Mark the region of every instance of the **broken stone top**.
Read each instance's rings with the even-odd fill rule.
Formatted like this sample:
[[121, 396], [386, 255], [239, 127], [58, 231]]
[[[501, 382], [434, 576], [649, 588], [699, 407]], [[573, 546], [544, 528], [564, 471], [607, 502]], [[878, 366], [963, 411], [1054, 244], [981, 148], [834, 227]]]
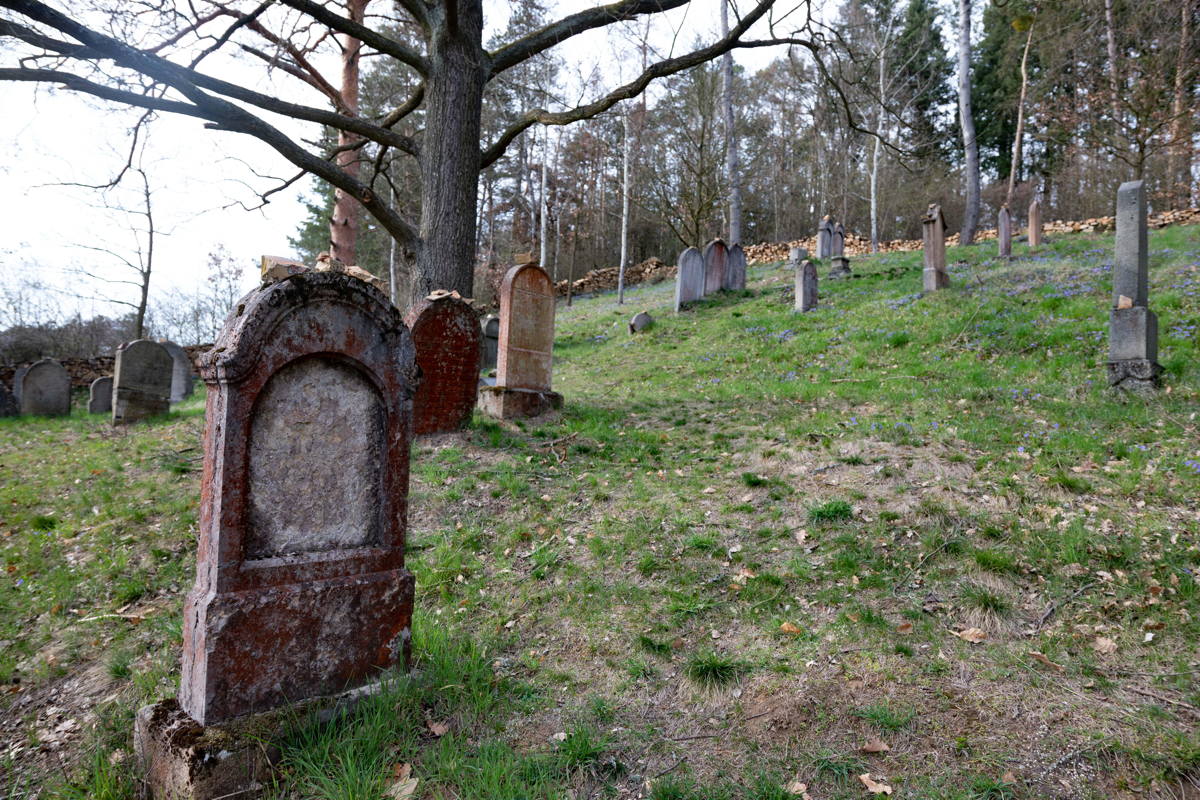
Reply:
[[943, 229], [945, 228], [945, 219], [940, 205], [936, 203], [931, 203], [928, 207], [926, 214], [922, 221], [925, 223], [940, 223]]
[[1115, 256], [1113, 279], [1113, 308], [1148, 306], [1148, 257], [1147, 204], [1143, 180], [1123, 183], [1118, 189], [1117, 202]]

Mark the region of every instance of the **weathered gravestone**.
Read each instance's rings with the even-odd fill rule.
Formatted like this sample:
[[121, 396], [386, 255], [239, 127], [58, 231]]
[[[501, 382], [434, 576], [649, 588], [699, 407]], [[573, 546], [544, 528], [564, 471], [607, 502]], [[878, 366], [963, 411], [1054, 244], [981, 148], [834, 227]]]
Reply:
[[536, 263], [529, 262], [510, 268], [502, 283], [500, 294], [500, 325], [498, 347], [496, 386], [480, 387], [479, 404], [484, 412], [501, 419], [536, 416], [562, 405], [562, 397], [551, 390], [556, 290], [547, 275]]
[[19, 403], [20, 413], [28, 415], [57, 416], [70, 414], [71, 399], [70, 394], [71, 385], [68, 371], [54, 359], [44, 358], [28, 366], [19, 369], [14, 378], [14, 393]]
[[929, 204], [926, 216], [922, 219], [923, 227], [923, 249], [924, 255], [923, 290], [929, 292], [947, 288], [949, 284], [945, 256], [945, 220], [939, 204]]
[[849, 258], [843, 255], [834, 255], [831, 260], [831, 267], [829, 277], [833, 279], [844, 279], [852, 276]]
[[789, 250], [788, 264], [795, 268], [798, 268], [802, 262], [808, 258], [808, 252], [806, 248], [800, 247], [791, 247]]
[[1154, 389], [1160, 384], [1162, 368], [1157, 362], [1157, 317], [1148, 307], [1148, 267], [1147, 210], [1144, 181], [1123, 183], [1119, 188], [1117, 202], [1115, 257], [1113, 281], [1113, 305], [1110, 315], [1110, 336], [1107, 369], [1109, 385], [1114, 388], [1129, 391], [1142, 392]]
[[113, 425], [130, 423], [146, 418], [167, 413], [169, 409], [174, 362], [168, 351], [160, 343], [143, 339], [122, 344], [116, 352], [113, 382], [112, 407], [112, 421]]
[[1035, 249], [1041, 246], [1043, 229], [1041, 214], [1041, 205], [1039, 200], [1035, 198], [1030, 204], [1028, 212], [1028, 248]]
[[745, 253], [740, 244], [734, 244], [728, 248], [723, 288], [728, 290], [737, 291], [745, 289], [746, 283], [746, 272], [747, 266]]
[[817, 236], [817, 259], [827, 259], [831, 257], [832, 253], [832, 243], [834, 227], [832, 219], [830, 215], [825, 215], [819, 224]]
[[998, 215], [998, 253], [1001, 258], [1011, 258], [1012, 228], [1011, 215], [1007, 206], [1002, 206]]
[[434, 293], [410, 308], [405, 317], [414, 345], [416, 362], [421, 372], [421, 379], [413, 400], [413, 432], [417, 435], [457, 430], [469, 422], [477, 397], [483, 334], [477, 315], [468, 303], [447, 293]]
[[704, 248], [703, 257], [705, 272], [705, 294], [712, 294], [724, 288], [728, 257], [728, 250], [723, 240], [718, 238], [709, 242]]
[[113, 376], [103, 376], [92, 381], [89, 388], [88, 414], [110, 413], [112, 409]]
[[704, 260], [700, 252], [695, 247], [688, 247], [678, 256], [676, 285], [673, 308], [677, 313], [687, 304], [703, 298], [705, 291], [705, 269]]
[[838, 258], [844, 256], [845, 234], [845, 230], [843, 224], [839, 222], [834, 227], [832, 233], [830, 247], [830, 258]]
[[495, 369], [497, 364], [499, 331], [500, 324], [499, 317], [490, 314], [482, 323], [483, 345], [484, 349], [482, 367], [485, 371]]
[[185, 601], [183, 659], [179, 702], [167, 701], [138, 711], [134, 746], [154, 798], [247, 796], [269, 761], [269, 738], [278, 733], [279, 715], [263, 714], [246, 721], [238, 718], [299, 701], [342, 692], [378, 679], [380, 670], [408, 661], [414, 578], [404, 567], [412, 396], [417, 378], [412, 341], [398, 311], [378, 289], [346, 273], [305, 273], [261, 286], [244, 298], [199, 366], [208, 388], [196, 584]]
[[818, 279], [816, 267], [812, 262], [806, 259], [797, 268], [795, 274], [795, 289], [794, 310], [800, 312], [809, 312], [817, 306], [818, 298]]
[[159, 344], [165, 349], [171, 357], [173, 362], [173, 367], [170, 391], [170, 403], [177, 403], [194, 394], [193, 366], [192, 362], [186, 351], [180, 346], [167, 340], [159, 340]]
[[18, 401], [6, 385], [0, 382], [0, 417], [9, 417], [19, 415], [20, 409]]
[[642, 331], [652, 326], [654, 322], [653, 318], [647, 311], [641, 311], [634, 315], [629, 323], [628, 328], [631, 335]]

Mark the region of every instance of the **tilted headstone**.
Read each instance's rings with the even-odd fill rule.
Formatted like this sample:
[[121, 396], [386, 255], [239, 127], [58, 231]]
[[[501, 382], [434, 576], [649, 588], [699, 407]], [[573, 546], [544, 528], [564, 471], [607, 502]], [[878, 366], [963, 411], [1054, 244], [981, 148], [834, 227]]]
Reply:
[[693, 247], [688, 247], [678, 256], [676, 283], [673, 309], [677, 313], [687, 304], [703, 298], [705, 291], [705, 267], [703, 258], [699, 250]]
[[654, 321], [651, 315], [645, 311], [640, 311], [629, 322], [628, 328], [631, 335], [646, 329], [652, 326]]
[[106, 414], [112, 412], [113, 376], [103, 376], [92, 381], [89, 388], [88, 414]]
[[17, 371], [14, 380], [14, 393], [18, 399], [21, 414], [49, 416], [69, 415], [71, 404], [70, 390], [71, 388], [70, 377], [66, 369], [54, 359], [44, 358]]
[[485, 412], [499, 418], [534, 416], [562, 405], [562, 398], [551, 389], [556, 294], [549, 277], [536, 263], [529, 262], [511, 268], [505, 276], [500, 289], [500, 327], [499, 332], [496, 385], [481, 388], [478, 401]]
[[850, 259], [843, 255], [834, 255], [831, 260], [831, 267], [829, 275], [830, 279], [845, 279], [852, 276], [852, 272], [850, 266]]
[[705, 247], [703, 253], [703, 258], [705, 270], [705, 294], [712, 294], [724, 288], [728, 256], [728, 251], [724, 241], [718, 238], [709, 242]]
[[1012, 231], [1012, 226], [1011, 215], [1007, 206], [1002, 206], [998, 215], [998, 253], [1001, 258], [1011, 258]]
[[723, 288], [732, 291], [739, 291], [745, 289], [746, 283], [746, 272], [747, 266], [745, 252], [739, 243], [728, 247]]
[[829, 259], [832, 255], [832, 243], [834, 227], [832, 217], [826, 214], [819, 224], [817, 236], [817, 259]]
[[939, 204], [929, 204], [927, 213], [923, 219], [923, 250], [924, 254], [923, 291], [930, 292], [947, 288], [949, 284], [948, 275], [946, 271], [945, 244], [945, 220]]
[[839, 222], [834, 226], [831, 239], [831, 258], [837, 258], [844, 256], [845, 234], [845, 230], [843, 224]]
[[174, 362], [168, 351], [159, 343], [145, 339], [121, 344], [116, 353], [113, 381], [112, 406], [112, 424], [126, 424], [150, 417], [167, 413], [169, 409]]
[[1113, 278], [1113, 304], [1110, 316], [1110, 335], [1107, 368], [1109, 385], [1122, 390], [1141, 391], [1153, 389], [1161, 382], [1162, 367], [1157, 363], [1158, 329], [1156, 316], [1148, 307], [1148, 256], [1147, 209], [1144, 181], [1126, 182], [1119, 187], [1117, 201], [1115, 259]]
[[231, 317], [199, 367], [208, 388], [196, 585], [185, 602], [183, 664], [179, 699], [183, 709], [200, 724], [209, 725], [307, 698], [341, 692], [377, 678], [380, 670], [408, 659], [414, 578], [404, 567], [412, 397], [416, 380], [413, 342], [396, 308], [374, 287], [345, 273], [307, 273], [260, 287], [245, 298], [241, 314]]
[[818, 279], [816, 267], [811, 261], [805, 259], [797, 268], [795, 274], [795, 289], [794, 310], [800, 312], [809, 312], [817, 306], [818, 298]]
[[404, 317], [414, 343], [416, 364], [420, 367], [421, 379], [413, 400], [413, 432], [417, 435], [457, 430], [469, 423], [477, 398], [483, 334], [477, 315], [469, 303], [448, 294], [430, 295], [411, 308]]
[[490, 314], [482, 323], [483, 345], [484, 350], [483, 355], [482, 370], [494, 370], [497, 363], [497, 353], [499, 334], [499, 317]]
[[1039, 200], [1035, 198], [1030, 204], [1028, 212], [1028, 246], [1032, 249], [1040, 247], [1042, 240], [1043, 228], [1041, 214], [1041, 205]]
[[180, 346], [167, 340], [158, 340], [160, 344], [167, 350], [173, 361], [173, 369], [170, 394], [170, 403], [177, 403], [194, 394], [193, 364], [186, 351]]
[[20, 407], [16, 398], [6, 385], [0, 382], [0, 417], [10, 417], [19, 415], [20, 411]]

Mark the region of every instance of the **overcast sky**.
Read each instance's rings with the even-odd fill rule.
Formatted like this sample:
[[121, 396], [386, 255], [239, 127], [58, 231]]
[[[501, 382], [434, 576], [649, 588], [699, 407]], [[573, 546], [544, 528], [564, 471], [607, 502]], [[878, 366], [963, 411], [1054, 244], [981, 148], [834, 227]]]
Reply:
[[[35, 271], [40, 277], [87, 299], [67, 301], [85, 315], [113, 310], [102, 301], [106, 295], [129, 296], [132, 288], [105, 284], [77, 275], [76, 267], [120, 280], [124, 266], [115, 258], [80, 247], [103, 247], [136, 261], [132, 217], [106, 209], [100, 193], [62, 183], [98, 184], [109, 181], [123, 165], [129, 145], [129, 132], [140, 113], [61, 89], [0, 81], [0, 142], [3, 148], [0, 158], [0, 212], [4, 233], [0, 248], [0, 281]], [[203, 281], [208, 252], [222, 245], [246, 264], [246, 288], [256, 279], [254, 265], [261, 254], [290, 255], [289, 239], [305, 215], [302, 198], [312, 190], [309, 177], [273, 197], [265, 208], [250, 211], [242, 206], [258, 206], [258, 192], [275, 185], [267, 176], [292, 176], [296, 170], [270, 148], [247, 136], [205, 130], [199, 120], [163, 114], [150, 127], [147, 163], [153, 194], [153, 207], [160, 238], [156, 241], [154, 295], [172, 287], [191, 288]], [[627, 30], [604, 29], [583, 35], [552, 51], [566, 62], [566, 73], [587, 74], [596, 68], [609, 88], [633, 77], [636, 63], [620, 59], [631, 50]], [[697, 36], [711, 42], [718, 28], [718, 0], [695, 0], [683, 8], [658, 17], [651, 41], [662, 50], [687, 51]], [[258, 69], [250, 74], [243, 63], [210, 59], [205, 67], [224, 78], [243, 82], [252, 74], [255, 88], [320, 106], [321, 98], [297, 88], [293, 79], [272, 86]], [[773, 48], [734, 52], [738, 62], [754, 70], [781, 52]], [[486, 37], [507, 24], [507, 3], [489, 1]], [[270, 121], [294, 137], [314, 138], [318, 126], [272, 117]], [[558, 0], [551, 15], [553, 19], [595, 4], [594, 0]], [[109, 202], [138, 207], [139, 197], [126, 190], [109, 193]]]

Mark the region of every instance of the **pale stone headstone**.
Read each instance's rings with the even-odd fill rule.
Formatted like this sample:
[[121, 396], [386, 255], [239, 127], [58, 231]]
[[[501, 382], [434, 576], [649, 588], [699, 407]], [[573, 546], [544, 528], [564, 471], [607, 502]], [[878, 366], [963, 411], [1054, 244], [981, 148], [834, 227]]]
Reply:
[[1012, 231], [1012, 226], [1011, 215], [1007, 206], [1002, 206], [998, 215], [998, 249], [1000, 258], [1011, 258]]
[[798, 312], [808, 312], [815, 308], [818, 302], [818, 277], [815, 265], [810, 261], [806, 259], [797, 268], [795, 274], [795, 289], [794, 310]]
[[410, 308], [405, 317], [414, 345], [416, 362], [421, 372], [421, 379], [413, 400], [413, 432], [417, 435], [458, 430], [469, 422], [476, 403], [483, 336], [478, 317], [470, 305], [452, 294], [437, 294], [429, 296]]
[[112, 424], [125, 424], [146, 418], [167, 413], [169, 409], [174, 367], [174, 362], [169, 352], [160, 343], [143, 339], [123, 344], [117, 349], [114, 370], [112, 400]]
[[673, 310], [677, 313], [686, 305], [702, 298], [705, 293], [705, 267], [703, 258], [699, 250], [693, 247], [688, 247], [678, 256], [678, 261]]
[[497, 363], [499, 331], [500, 322], [498, 317], [490, 314], [482, 323], [483, 342], [484, 348], [482, 369], [487, 370], [495, 369]]
[[20, 409], [18, 401], [6, 385], [0, 382], [0, 417], [10, 417], [19, 415]]
[[926, 215], [923, 219], [923, 247], [924, 255], [923, 290], [929, 292], [947, 288], [949, 284], [945, 256], [945, 220], [939, 204], [930, 204]]
[[1041, 214], [1041, 205], [1039, 200], [1035, 198], [1030, 204], [1028, 212], [1028, 245], [1032, 250], [1040, 247], [1042, 240], [1043, 228]]
[[192, 362], [186, 351], [179, 345], [164, 339], [158, 341], [170, 355], [173, 361], [173, 367], [170, 394], [170, 403], [177, 403], [194, 394], [193, 367]]
[[66, 369], [54, 359], [44, 358], [17, 371], [14, 381], [14, 392], [19, 402], [21, 413], [27, 415], [60, 416], [69, 414], [71, 405], [70, 389], [71, 389], [70, 377]]
[[89, 392], [88, 413], [95, 414], [106, 414], [111, 412], [112, 408], [113, 382], [112, 376], [104, 376], [95, 379], [90, 385]]
[[790, 265], [798, 268], [801, 263], [808, 258], [809, 255], [807, 249], [802, 247], [793, 247], [789, 249], [789, 254], [788, 261]]
[[550, 277], [535, 263], [524, 263], [510, 269], [502, 282], [500, 293], [500, 327], [499, 331], [496, 385], [480, 388], [479, 401], [484, 412], [500, 418], [534, 416], [561, 406], [562, 398], [551, 389], [556, 295]]
[[1158, 387], [1163, 369], [1157, 362], [1158, 330], [1156, 315], [1148, 308], [1148, 255], [1147, 208], [1144, 181], [1126, 182], [1119, 187], [1117, 201], [1115, 259], [1113, 278], [1113, 303], [1110, 315], [1110, 336], [1107, 369], [1110, 386], [1124, 390], [1141, 392]]
[[647, 311], [641, 311], [634, 315], [630, 321], [628, 327], [630, 334], [634, 334], [646, 329], [653, 325], [654, 321], [652, 316]]
[[829, 275], [830, 279], [844, 279], [852, 276], [849, 258], [843, 255], [834, 255], [831, 260], [831, 267]]
[[728, 251], [724, 241], [718, 238], [709, 242], [705, 247], [703, 253], [703, 258], [705, 270], [705, 282], [704, 287], [706, 295], [719, 291], [724, 287], [728, 256]]
[[746, 273], [747, 265], [744, 251], [740, 244], [734, 244], [728, 248], [723, 288], [728, 290], [737, 291], [745, 289], [746, 283]]
[[199, 367], [208, 391], [196, 584], [185, 602], [183, 663], [179, 699], [184, 712], [208, 726], [303, 699], [340, 692], [376, 679], [380, 670], [408, 660], [414, 578], [404, 567], [412, 397], [417, 379], [412, 340], [396, 309], [379, 289], [344, 273], [313, 272], [262, 286], [244, 299], [242, 314], [231, 317]]
[[831, 238], [830, 253], [830, 258], [836, 258], [844, 256], [845, 230], [843, 224], [839, 222], [834, 226]]
[[817, 236], [817, 259], [829, 259], [832, 255], [832, 243], [834, 228], [833, 221], [830, 215], [825, 215], [819, 224]]

